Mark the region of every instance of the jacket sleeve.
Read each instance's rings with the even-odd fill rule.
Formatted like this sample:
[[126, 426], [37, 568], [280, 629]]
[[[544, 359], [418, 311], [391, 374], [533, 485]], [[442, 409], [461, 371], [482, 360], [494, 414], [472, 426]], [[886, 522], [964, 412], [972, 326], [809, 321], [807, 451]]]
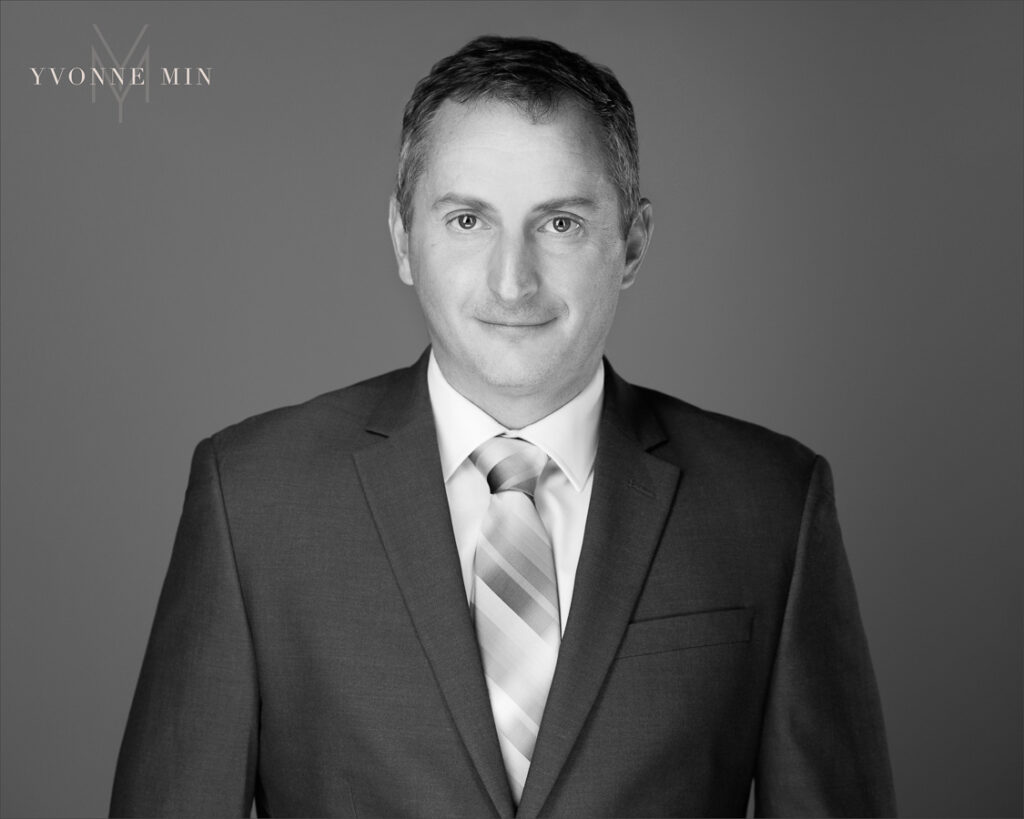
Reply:
[[195, 449], [185, 503], [118, 760], [110, 810], [112, 816], [249, 816], [256, 774], [259, 701], [253, 646], [235, 563], [213, 442], [207, 439]]
[[895, 816], [896, 806], [880, 701], [848, 562], [844, 551], [835, 506], [831, 473], [826, 460], [816, 459], [806, 499], [782, 627], [769, 690], [755, 780], [756, 816]]

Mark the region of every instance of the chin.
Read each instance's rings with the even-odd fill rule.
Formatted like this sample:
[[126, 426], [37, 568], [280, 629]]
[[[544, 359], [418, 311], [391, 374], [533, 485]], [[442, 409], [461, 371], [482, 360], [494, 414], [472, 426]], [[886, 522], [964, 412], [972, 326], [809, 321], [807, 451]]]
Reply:
[[533, 372], [523, 372], [519, 370], [513, 370], [508, 367], [482, 372], [483, 379], [489, 386], [506, 392], [519, 394], [532, 392], [545, 384], [546, 380], [543, 376]]
[[540, 387], [551, 384], [555, 379], [556, 373], [550, 371], [535, 359], [506, 354], [493, 357], [482, 363], [478, 369], [484, 382], [490, 386], [500, 390], [517, 393], [533, 392]]

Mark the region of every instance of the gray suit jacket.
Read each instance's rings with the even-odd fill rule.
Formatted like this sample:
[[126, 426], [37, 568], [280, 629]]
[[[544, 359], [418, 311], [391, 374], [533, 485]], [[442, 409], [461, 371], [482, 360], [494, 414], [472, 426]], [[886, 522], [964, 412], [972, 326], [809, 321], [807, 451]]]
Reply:
[[247, 815], [254, 798], [261, 816], [743, 815], [753, 779], [759, 815], [885, 815], [895, 807], [878, 695], [840, 536], [827, 463], [793, 440], [626, 383], [608, 367], [592, 498], [570, 614], [529, 777], [517, 812], [503, 768], [451, 526], [426, 383], [426, 355], [415, 366], [242, 422], [202, 442], [196, 449], [182, 518], [118, 762], [111, 809], [113, 815]]

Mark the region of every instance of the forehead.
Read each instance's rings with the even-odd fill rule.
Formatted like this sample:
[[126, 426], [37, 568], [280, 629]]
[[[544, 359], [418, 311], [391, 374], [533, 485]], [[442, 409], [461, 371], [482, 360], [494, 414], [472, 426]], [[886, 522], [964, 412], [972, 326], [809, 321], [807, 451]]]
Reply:
[[576, 103], [565, 101], [538, 118], [510, 102], [479, 100], [462, 103], [446, 100], [433, 116], [426, 140], [423, 173], [418, 189], [463, 185], [542, 188], [546, 186], [585, 186], [594, 190], [606, 187], [614, 194], [607, 176], [605, 155], [599, 123]]

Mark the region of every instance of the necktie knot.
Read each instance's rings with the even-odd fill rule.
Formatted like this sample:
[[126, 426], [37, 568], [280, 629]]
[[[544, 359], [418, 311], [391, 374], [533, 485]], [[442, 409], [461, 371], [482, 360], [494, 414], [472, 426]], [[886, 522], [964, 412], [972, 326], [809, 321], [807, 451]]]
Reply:
[[470, 455], [470, 459], [485, 477], [492, 494], [509, 491], [519, 491], [533, 499], [538, 479], [548, 460], [547, 455], [535, 445], [523, 439], [498, 436], [484, 442]]

